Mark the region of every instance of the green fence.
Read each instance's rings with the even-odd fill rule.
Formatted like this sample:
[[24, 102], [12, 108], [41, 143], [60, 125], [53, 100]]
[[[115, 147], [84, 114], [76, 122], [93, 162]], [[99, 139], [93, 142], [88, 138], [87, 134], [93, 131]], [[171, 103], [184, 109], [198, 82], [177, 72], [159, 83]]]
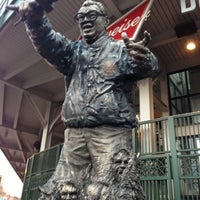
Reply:
[[[140, 154], [140, 176], [142, 185], [146, 194], [146, 200], [200, 200], [200, 112], [168, 117], [149, 121], [141, 122], [138, 129], [133, 132], [134, 140], [134, 151]], [[22, 200], [37, 200], [39, 195], [37, 187], [47, 182], [47, 181], [52, 174], [57, 164], [62, 145], [60, 145], [40, 153], [30, 158], [28, 162], [22, 197]]]
[[134, 141], [135, 151], [140, 153], [141, 167], [141, 180], [146, 196], [146, 200], [163, 200], [167, 199], [172, 200], [200, 200], [200, 112], [186, 114], [168, 117], [150, 121], [141, 122], [139, 127], [135, 132], [135, 139]]
[[172, 180], [171, 168], [170, 164], [171, 162], [169, 153], [165, 155], [158, 155], [142, 156], [141, 159], [141, 182], [144, 190], [146, 194], [146, 199], [152, 200], [163, 199], [173, 199], [173, 194], [172, 189], [173, 191]]
[[23, 190], [21, 199], [24, 200], [37, 200], [39, 196], [39, 192], [38, 187], [46, 183], [53, 173], [57, 164], [59, 157], [61, 151], [62, 145], [58, 145], [40, 153], [36, 154], [29, 159], [28, 162], [26, 170], [26, 174], [23, 186]]

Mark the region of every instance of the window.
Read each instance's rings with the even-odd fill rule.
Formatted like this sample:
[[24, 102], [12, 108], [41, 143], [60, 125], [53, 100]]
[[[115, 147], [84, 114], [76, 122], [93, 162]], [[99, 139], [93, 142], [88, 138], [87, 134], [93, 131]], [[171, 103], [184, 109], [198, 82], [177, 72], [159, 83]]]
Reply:
[[171, 74], [168, 75], [169, 96], [170, 114], [173, 115], [191, 112], [199, 111], [200, 109], [200, 85], [199, 81], [200, 73], [200, 66], [194, 68], [179, 72]]

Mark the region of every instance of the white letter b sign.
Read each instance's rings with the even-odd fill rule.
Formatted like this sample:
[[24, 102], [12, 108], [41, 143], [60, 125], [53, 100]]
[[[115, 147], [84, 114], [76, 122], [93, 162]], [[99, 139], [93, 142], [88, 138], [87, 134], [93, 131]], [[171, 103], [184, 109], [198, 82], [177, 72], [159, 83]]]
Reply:
[[[181, 2], [181, 13], [184, 13], [189, 12], [195, 9], [196, 7], [196, 0], [180, 0]], [[199, 1], [199, 6], [200, 4], [200, 0]]]

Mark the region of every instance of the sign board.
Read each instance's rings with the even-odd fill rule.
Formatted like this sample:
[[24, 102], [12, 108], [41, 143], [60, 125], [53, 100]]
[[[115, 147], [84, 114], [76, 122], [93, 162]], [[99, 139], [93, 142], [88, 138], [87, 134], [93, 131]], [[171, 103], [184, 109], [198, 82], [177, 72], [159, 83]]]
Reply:
[[[195, 10], [195, 9], [197, 6], [196, 0], [180, 0], [181, 9], [181, 13], [185, 13]], [[198, 0], [199, 4], [199, 8], [200, 6], [200, 0]]]
[[112, 24], [107, 28], [108, 34], [112, 37], [117, 40], [121, 40], [122, 39], [121, 36], [122, 32], [126, 32], [129, 38], [134, 39], [132, 40], [136, 39], [138, 33], [144, 21], [148, 16], [150, 8], [153, 2], [153, 0], [145, 0], [143, 1], [130, 11], [124, 15]]

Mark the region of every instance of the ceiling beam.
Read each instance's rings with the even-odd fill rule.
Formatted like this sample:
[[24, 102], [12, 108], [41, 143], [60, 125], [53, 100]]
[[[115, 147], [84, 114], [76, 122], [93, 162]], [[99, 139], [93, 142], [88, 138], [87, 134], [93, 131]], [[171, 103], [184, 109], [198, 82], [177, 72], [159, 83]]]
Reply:
[[[8, 161], [12, 160], [12, 158], [13, 158], [8, 149], [2, 149], [3, 152]], [[17, 172], [18, 169], [15, 163], [10, 163], [15, 171]], [[5, 146], [5, 144], [2, 139], [0, 135], [0, 138], [1, 144]], [[20, 176], [20, 174], [17, 175]]]
[[23, 58], [19, 63], [14, 66], [16, 67], [10, 67], [10, 69], [5, 73], [7, 74], [4, 74], [3, 80], [7, 80], [13, 77], [30, 67], [42, 60], [42, 59], [37, 53], [33, 51], [33, 53], [28, 56], [23, 57]]
[[48, 123], [47, 122], [41, 112], [39, 108], [34, 100], [31, 95], [27, 92], [24, 93], [26, 97], [27, 98], [29, 103], [30, 103], [33, 108], [34, 112], [38, 118], [42, 126], [42, 127], [46, 127], [44, 126]]
[[48, 92], [44, 91], [40, 92], [39, 90], [35, 90], [31, 89], [30, 91], [32, 92], [29, 92], [29, 90], [25, 90], [24, 88], [20, 87], [15, 84], [9, 82], [2, 79], [0, 79], [0, 83], [2, 83], [19, 91], [22, 91], [34, 94], [37, 96], [42, 98], [43, 99], [50, 101], [52, 100], [52, 94]]
[[60, 121], [61, 116], [61, 112], [59, 112], [54, 118], [49, 126], [49, 132], [51, 132], [54, 126], [59, 119]]
[[20, 91], [26, 91], [24, 89], [17, 86], [4, 80], [0, 79], [0, 83], [4, 83], [6, 85], [11, 87]]
[[54, 94], [53, 96], [52, 92], [46, 90], [39, 88], [41, 89], [35, 88], [30, 88], [26, 90], [31, 94], [35, 95], [45, 100], [49, 101], [53, 101], [54, 97]]
[[36, 76], [32, 76], [32, 78], [25, 82], [24, 83], [22, 86], [24, 89], [29, 89], [29, 88], [37, 86], [43, 84], [48, 83], [48, 82], [63, 78], [63, 74], [62, 76], [57, 70], [53, 70], [51, 71], [50, 71], [46, 73], [41, 75], [39, 74], [35, 77]]
[[21, 107], [22, 100], [23, 96], [23, 91], [19, 91], [19, 94], [17, 98], [16, 96], [15, 102], [16, 106], [16, 110], [14, 120], [13, 128], [16, 129], [17, 127], [19, 116], [20, 111]]
[[[6, 125], [6, 123], [3, 124], [5, 125], [0, 125], [0, 127], [5, 129], [6, 130], [7, 129], [13, 131], [26, 132], [24, 133], [38, 136], [38, 134], [39, 130], [37, 129], [36, 129], [29, 127], [20, 127], [16, 129], [15, 130], [12, 126]], [[1, 135], [1, 131], [0, 133]]]
[[42, 151], [48, 148], [50, 148], [50, 142], [51, 138], [50, 140], [51, 135], [49, 135], [49, 125], [51, 110], [52, 103], [51, 102], [47, 102], [46, 104], [45, 119], [47, 123], [46, 123], [44, 127], [43, 125], [42, 135], [41, 142], [40, 151]]
[[22, 150], [20, 152], [22, 156], [23, 161], [25, 164], [27, 160], [23, 151], [23, 149], [20, 137], [17, 131], [16, 132], [15, 131], [16, 135], [17, 144], [19, 148], [19, 150]]
[[[20, 91], [18, 97], [15, 102], [16, 104], [16, 110], [14, 119], [13, 128], [16, 129], [17, 127], [19, 116], [21, 106], [23, 95], [23, 91]], [[26, 158], [24, 153], [23, 150], [20, 137], [17, 130], [16, 132], [15, 130], [17, 144], [19, 148], [20, 152], [22, 156], [23, 161], [26, 162]]]
[[[27, 151], [26, 151], [14, 148], [12, 146], [8, 146], [8, 145], [4, 143], [5, 144], [0, 144], [0, 149], [9, 150], [11, 150], [19, 152], [24, 152], [22, 153], [27, 154], [32, 153]], [[0, 135], [0, 137], [1, 137], [1, 136]]]
[[22, 167], [26, 166], [26, 161], [25, 163], [21, 161], [17, 160], [10, 160], [10, 162], [12, 162], [16, 164], [20, 165], [20, 164], [24, 166]]
[[[158, 35], [153, 37], [151, 41], [150, 46], [151, 49], [167, 44], [178, 40], [182, 38], [178, 38], [176, 35], [176, 33], [174, 29], [168, 29], [170, 30], [163, 32], [165, 33], [159, 34]], [[200, 20], [198, 20], [195, 22], [199, 32], [200, 30]]]

